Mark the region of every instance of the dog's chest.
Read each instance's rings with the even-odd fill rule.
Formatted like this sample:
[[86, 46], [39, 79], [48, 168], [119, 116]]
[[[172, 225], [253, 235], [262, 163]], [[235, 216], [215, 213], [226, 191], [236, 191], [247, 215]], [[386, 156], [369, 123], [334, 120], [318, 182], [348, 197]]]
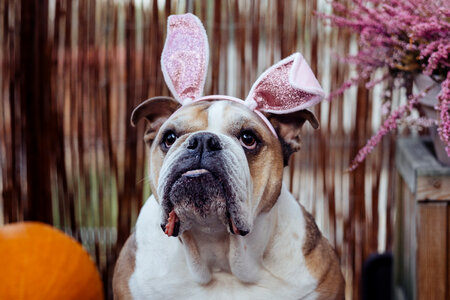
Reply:
[[282, 281], [275, 278], [267, 273], [262, 276], [263, 277], [258, 284], [245, 284], [236, 279], [233, 275], [226, 273], [215, 273], [212, 281], [206, 285], [200, 285], [192, 281], [188, 273], [181, 269], [176, 272], [171, 272], [161, 278], [154, 278], [145, 282], [145, 286], [132, 281], [131, 288], [135, 299], [212, 299], [216, 300], [223, 299], [315, 299], [315, 293], [310, 293], [306, 295], [298, 289]]
[[248, 284], [241, 281], [227, 270], [221, 271], [217, 269], [213, 270], [212, 279], [208, 284], [204, 285], [199, 284], [193, 280], [187, 265], [184, 250], [177, 238], [166, 238], [158, 226], [159, 215], [158, 206], [152, 197], [142, 209], [136, 228], [136, 237], [138, 244], [138, 250], [136, 254], [136, 265], [135, 270], [129, 281], [130, 289], [135, 299], [254, 299], [315, 299], [314, 290], [317, 284], [316, 280], [311, 277], [305, 266], [297, 263], [302, 258], [290, 256], [290, 252], [298, 253], [301, 251], [293, 251], [284, 246], [274, 257], [284, 257], [282, 264], [274, 263], [274, 258], [267, 258], [260, 271], [260, 280], [254, 284]]
[[[206, 285], [201, 285], [193, 281], [191, 276], [182, 260], [175, 259], [168, 272], [157, 277], [147, 277], [138, 271], [131, 277], [130, 286], [135, 299], [212, 299], [216, 300], [223, 299], [315, 299], [315, 292], [306, 292], [305, 286], [301, 287], [277, 278], [265, 270], [262, 271], [261, 278], [257, 284], [246, 284], [240, 281], [230, 273], [222, 272], [214, 273], [212, 281]], [[310, 288], [315, 287], [315, 284], [310, 284]]]

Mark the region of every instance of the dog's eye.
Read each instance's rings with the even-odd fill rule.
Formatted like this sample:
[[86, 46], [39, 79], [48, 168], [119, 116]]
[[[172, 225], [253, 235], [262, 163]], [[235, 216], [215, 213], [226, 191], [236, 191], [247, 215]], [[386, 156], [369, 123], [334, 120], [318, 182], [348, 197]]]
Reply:
[[170, 131], [166, 133], [163, 139], [164, 146], [168, 148], [170, 148], [175, 142], [177, 138], [177, 137], [174, 132]]
[[257, 140], [255, 136], [252, 132], [248, 131], [244, 131], [241, 135], [240, 137], [240, 141], [241, 145], [247, 149], [251, 149], [249, 150], [255, 149], [257, 144]]

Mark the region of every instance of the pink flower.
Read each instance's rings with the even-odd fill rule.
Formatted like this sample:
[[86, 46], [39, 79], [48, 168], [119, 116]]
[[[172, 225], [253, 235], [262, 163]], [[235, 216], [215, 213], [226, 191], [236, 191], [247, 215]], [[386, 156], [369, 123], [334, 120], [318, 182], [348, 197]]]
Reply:
[[362, 162], [363, 162], [367, 155], [372, 152], [375, 146], [381, 141], [382, 137], [393, 130], [397, 129], [398, 122], [406, 113], [411, 111], [418, 102], [418, 100], [422, 97], [428, 92], [431, 86], [418, 94], [414, 96], [410, 97], [407, 103], [401, 106], [391, 113], [388, 118], [384, 121], [382, 125], [375, 135], [371, 137], [364, 147], [360, 149], [358, 153], [351, 163], [349, 170], [352, 171]]
[[[450, 7], [448, 0], [351, 0], [349, 6], [333, 1], [332, 5], [335, 15], [317, 14], [320, 18], [328, 21], [334, 26], [348, 29], [359, 36], [359, 52], [355, 55], [345, 57], [342, 61], [356, 65], [358, 76], [345, 81], [343, 85], [329, 95], [329, 99], [338, 96], [353, 85], [365, 82], [368, 89], [388, 78], [399, 78], [405, 82], [410, 80], [412, 73], [422, 72], [435, 78], [444, 78], [437, 108], [440, 117], [438, 130], [441, 139], [447, 146], [446, 150], [450, 157], [450, 117], [448, 111], [448, 107], [450, 103], [450, 81], [449, 77], [450, 65]], [[353, 170], [372, 150], [386, 133], [396, 129], [399, 123], [403, 120], [403, 124], [414, 126], [419, 125], [426, 125], [429, 120], [421, 119], [415, 121], [410, 118], [412, 108], [417, 105], [417, 100], [423, 93], [410, 97], [407, 104], [391, 110], [392, 112], [387, 118], [379, 130], [359, 152], [349, 168]], [[386, 75], [379, 79], [373, 79], [375, 71], [381, 68], [386, 70]]]
[[450, 118], [449, 114], [450, 100], [450, 73], [448, 73], [446, 78], [441, 85], [441, 91], [438, 97], [440, 103], [438, 109], [440, 113], [440, 121], [438, 130], [440, 138], [446, 145], [446, 151], [448, 156], [450, 157]]

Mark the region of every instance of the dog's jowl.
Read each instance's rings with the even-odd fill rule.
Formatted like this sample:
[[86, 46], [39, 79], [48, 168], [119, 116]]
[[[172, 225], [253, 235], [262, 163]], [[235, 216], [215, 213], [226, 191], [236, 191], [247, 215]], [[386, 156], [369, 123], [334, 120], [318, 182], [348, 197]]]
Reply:
[[300, 149], [300, 130], [306, 121], [316, 129], [319, 125], [315, 117], [307, 108], [322, 100], [323, 92], [313, 73], [300, 53], [293, 54], [270, 68], [256, 81], [245, 100], [223, 95], [202, 96], [208, 61], [208, 46], [204, 28], [195, 16], [188, 14], [169, 17], [167, 38], [161, 60], [164, 77], [174, 97], [158, 97], [145, 101], [134, 110], [131, 121], [134, 126], [141, 120], [146, 120], [147, 128], [144, 138], [150, 150], [149, 177], [152, 194], [140, 211], [135, 230], [126, 243], [117, 262], [113, 282], [115, 299], [344, 299], [344, 283], [337, 256], [328, 242], [321, 234], [312, 217], [293, 197], [282, 183], [283, 170], [291, 154]]

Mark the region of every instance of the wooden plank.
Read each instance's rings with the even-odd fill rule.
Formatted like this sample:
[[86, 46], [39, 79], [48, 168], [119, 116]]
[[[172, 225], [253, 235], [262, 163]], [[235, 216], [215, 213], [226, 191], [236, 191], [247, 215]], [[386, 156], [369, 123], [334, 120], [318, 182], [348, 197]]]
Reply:
[[417, 237], [415, 232], [417, 219], [416, 220], [417, 211], [417, 207], [413, 193], [410, 191], [406, 182], [402, 181], [403, 191], [404, 211], [403, 211], [405, 220], [403, 230], [405, 235], [404, 238], [404, 256], [404, 282], [408, 299], [416, 299], [416, 278], [415, 276], [417, 268], [416, 253], [418, 243], [417, 242]]
[[395, 239], [394, 253], [395, 257], [394, 264], [395, 262], [394, 270], [395, 282], [396, 288], [401, 290], [406, 299], [416, 299], [416, 259], [417, 239], [415, 231], [416, 227], [416, 216], [417, 205], [414, 197], [407, 184], [398, 172], [398, 181], [396, 200], [396, 210], [395, 233], [394, 235]]
[[417, 287], [418, 299], [434, 299], [432, 300], [446, 299], [447, 279], [447, 260], [448, 256], [447, 245], [447, 229], [448, 225], [447, 221], [447, 203], [419, 203], [419, 213], [417, 223], [418, 248], [417, 255]]
[[[414, 137], [414, 138], [397, 139], [396, 164], [397, 169], [410, 188], [410, 190], [414, 192], [418, 190], [417, 183], [418, 185], [418, 179], [422, 177], [445, 177], [450, 178], [450, 167], [444, 166], [436, 160], [435, 156], [430, 152], [426, 145], [429, 141], [427, 139]], [[445, 186], [443, 183], [441, 187]]]
[[396, 173], [398, 185], [397, 184], [396, 199], [395, 221], [394, 228], [395, 232], [394, 237], [394, 254], [395, 258], [394, 263], [394, 283], [396, 288], [400, 288], [403, 292], [406, 289], [405, 284], [406, 279], [405, 278], [407, 273], [405, 269], [408, 253], [407, 255], [408, 246], [406, 240], [408, 233], [405, 229], [405, 213], [404, 196], [405, 184], [402, 178], [399, 173]]
[[405, 217], [408, 221], [404, 229], [408, 236], [406, 239], [408, 243], [406, 244], [407, 250], [407, 255], [405, 259], [407, 265], [406, 268], [406, 272], [408, 292], [407, 294], [411, 300], [417, 298], [416, 284], [417, 260], [416, 256], [418, 244], [416, 232], [418, 208], [415, 201], [414, 194], [410, 191], [405, 182], [404, 187], [404, 199], [406, 208], [404, 212], [405, 213]]
[[416, 195], [416, 201], [425, 200], [445, 200], [450, 201], [450, 176], [420, 176], [417, 178]]
[[446, 251], [447, 255], [447, 262], [446, 260], [447, 266], [447, 282], [446, 299], [450, 299], [450, 204], [448, 204], [447, 207], [447, 247]]

